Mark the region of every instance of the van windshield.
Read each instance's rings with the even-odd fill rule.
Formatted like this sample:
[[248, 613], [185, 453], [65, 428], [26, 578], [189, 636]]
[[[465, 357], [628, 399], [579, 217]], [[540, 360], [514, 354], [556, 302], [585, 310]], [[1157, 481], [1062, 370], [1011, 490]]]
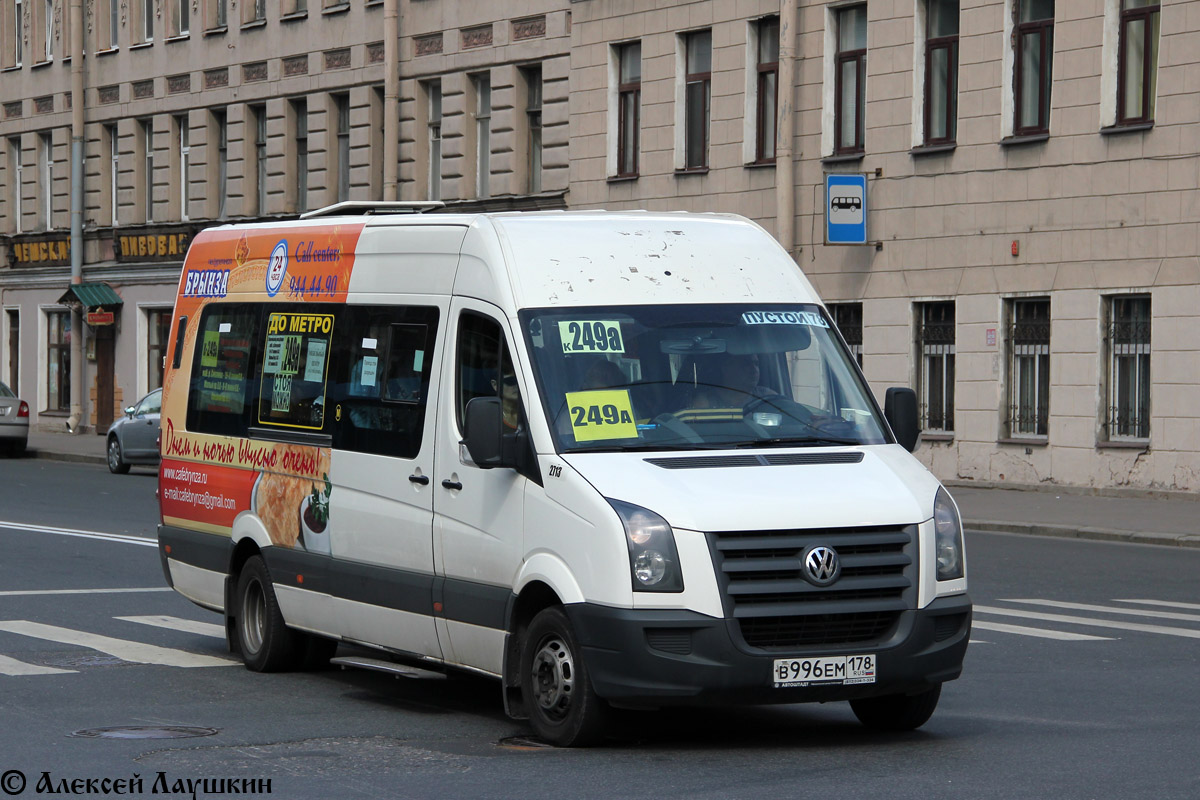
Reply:
[[887, 441], [883, 425], [863, 379], [821, 307], [815, 304], [674, 305], [531, 309], [519, 314], [545, 411], [559, 452], [645, 449], [711, 449], [879, 444]]

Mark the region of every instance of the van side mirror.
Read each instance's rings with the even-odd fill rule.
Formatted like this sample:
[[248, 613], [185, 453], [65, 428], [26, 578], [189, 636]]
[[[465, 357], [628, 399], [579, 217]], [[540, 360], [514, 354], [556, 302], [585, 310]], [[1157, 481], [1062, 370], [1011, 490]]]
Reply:
[[484, 468], [504, 466], [501, 462], [502, 448], [502, 415], [501, 400], [496, 397], [476, 397], [467, 402], [465, 411], [464, 430], [464, 442], [471, 457], [477, 466]]
[[911, 453], [916, 450], [920, 433], [916, 394], [910, 387], [891, 387], [886, 390], [884, 414], [899, 444]]

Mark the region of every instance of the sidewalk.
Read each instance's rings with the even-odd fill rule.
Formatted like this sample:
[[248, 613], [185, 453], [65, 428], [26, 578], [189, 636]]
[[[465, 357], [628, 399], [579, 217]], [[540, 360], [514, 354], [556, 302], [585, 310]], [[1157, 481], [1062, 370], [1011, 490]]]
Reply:
[[[1080, 488], [1047, 486], [1002, 488], [993, 485], [978, 486], [962, 481], [946, 481], [968, 530], [1015, 533], [1200, 548], [1200, 493], [1131, 491], [1108, 495], [1099, 495]], [[28, 457], [105, 465], [105, 438], [92, 432], [78, 435], [31, 431], [29, 435]]]

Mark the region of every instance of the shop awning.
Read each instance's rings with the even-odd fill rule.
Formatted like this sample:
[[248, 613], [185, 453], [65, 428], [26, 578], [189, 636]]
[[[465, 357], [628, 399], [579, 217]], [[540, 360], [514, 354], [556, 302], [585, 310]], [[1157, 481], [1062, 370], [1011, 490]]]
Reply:
[[86, 308], [122, 306], [123, 302], [122, 298], [106, 283], [98, 282], [94, 283], [84, 283], [72, 285], [57, 302], [70, 305], [78, 303]]

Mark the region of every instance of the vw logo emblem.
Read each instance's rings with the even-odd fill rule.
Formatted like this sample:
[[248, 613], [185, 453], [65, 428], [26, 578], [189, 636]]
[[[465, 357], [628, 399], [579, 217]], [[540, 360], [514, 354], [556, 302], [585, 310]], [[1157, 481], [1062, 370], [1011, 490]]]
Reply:
[[840, 561], [837, 552], [831, 547], [819, 545], [808, 549], [805, 553], [803, 562], [804, 566], [804, 574], [807, 580], [817, 586], [823, 587], [834, 583], [840, 575], [841, 569]]

